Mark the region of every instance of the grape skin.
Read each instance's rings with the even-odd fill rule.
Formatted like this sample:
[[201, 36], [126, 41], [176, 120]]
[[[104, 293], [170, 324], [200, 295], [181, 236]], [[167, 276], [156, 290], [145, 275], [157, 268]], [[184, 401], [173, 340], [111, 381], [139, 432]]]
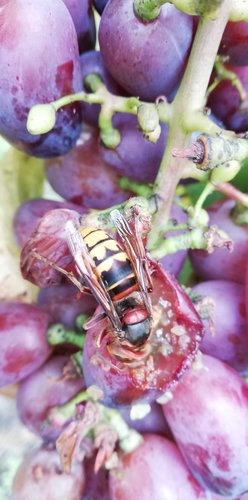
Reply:
[[138, 432], [142, 434], [146, 433], [150, 433], [159, 434], [169, 439], [173, 440], [173, 436], [167, 423], [162, 410], [161, 405], [152, 402], [150, 412], [141, 419], [131, 419], [130, 412], [132, 407], [120, 409], [120, 413], [130, 427], [134, 428]]
[[[247, 103], [246, 101], [242, 102], [240, 97], [240, 93], [230, 80], [224, 79], [218, 85], [211, 93], [208, 101], [208, 105], [216, 116], [218, 118], [222, 121], [225, 127], [238, 133], [246, 132], [248, 128], [248, 116]], [[243, 85], [245, 92], [248, 92], [248, 66], [237, 67], [226, 65], [227, 69], [235, 73]]]
[[85, 486], [83, 494], [80, 500], [110, 500], [108, 471], [103, 467], [96, 474], [94, 471], [95, 458], [95, 454], [91, 457], [84, 457], [85, 481]]
[[164, 95], [168, 98], [176, 88], [181, 78], [192, 39], [193, 26], [191, 17], [179, 11], [172, 5], [163, 5], [157, 19], [149, 23], [142, 22], [135, 16], [133, 8], [133, 0], [109, 0], [102, 14], [99, 29], [99, 42], [102, 55], [107, 68], [115, 80], [132, 95], [137, 96], [144, 100], [155, 100], [159, 95]]
[[[182, 268], [188, 252], [187, 250], [179, 250], [172, 254], [169, 254], [162, 258], [159, 261], [163, 268], [176, 276], [178, 276]], [[175, 204], [172, 204], [169, 223], [173, 221], [177, 224], [175, 225], [186, 223], [187, 217], [185, 213], [180, 207]], [[167, 231], [166, 236], [169, 236], [182, 233], [178, 231], [168, 232]]]
[[246, 382], [236, 371], [221, 361], [206, 355], [202, 355], [202, 365], [188, 371], [178, 384], [174, 391], [172, 400], [163, 406], [165, 415], [178, 445], [191, 471], [197, 480], [202, 486], [222, 495], [236, 496], [241, 495], [248, 490], [248, 450], [247, 445], [248, 423], [248, 390]]
[[238, 22], [231, 22], [227, 23], [226, 27], [223, 34], [219, 49], [219, 53], [228, 57], [228, 63], [234, 66], [244, 66], [248, 65], [248, 27], [247, 22], [243, 21]]
[[102, 14], [103, 11], [106, 6], [106, 5], [108, 1], [109, 0], [93, 0], [94, 5], [96, 9], [99, 14]]
[[22, 248], [35, 229], [37, 225], [41, 219], [48, 211], [61, 208], [62, 209], [68, 209], [76, 211], [83, 215], [86, 211], [83, 207], [67, 202], [51, 200], [42, 198], [37, 198], [33, 199], [30, 199], [25, 202], [19, 206], [15, 214], [13, 222], [13, 229], [15, 238], [19, 247]]
[[66, 225], [67, 221], [75, 221], [78, 223], [79, 213], [72, 210], [66, 209], [55, 209], [46, 213], [39, 222], [35, 230], [22, 249], [20, 261], [21, 269], [23, 277], [40, 287], [44, 288], [61, 284], [64, 279], [64, 275], [59, 271], [53, 268], [49, 262], [44, 262], [36, 258], [32, 253], [33, 249], [40, 255], [50, 260], [50, 262], [55, 263], [65, 269], [69, 267], [75, 269], [73, 258], [68, 247], [67, 240]]
[[84, 489], [85, 479], [85, 475], [83, 465], [79, 463], [74, 463], [71, 475], [62, 471], [57, 450], [42, 448], [34, 450], [26, 457], [25, 457], [16, 474], [13, 483], [12, 500], [60, 500], [64, 499], [69, 500], [81, 500], [81, 496]]
[[214, 279], [220, 279], [237, 282], [243, 284], [245, 280], [245, 274], [244, 272], [248, 250], [248, 235], [247, 224], [241, 225], [236, 224], [232, 219], [232, 211], [235, 205], [234, 200], [226, 199], [215, 203], [208, 207], [209, 221], [209, 225], [216, 225], [226, 232], [235, 245], [230, 253], [226, 248], [216, 248], [212, 254], [202, 250], [190, 250], [189, 254], [195, 271], [198, 277], [205, 280]]
[[47, 178], [55, 191], [67, 200], [83, 206], [87, 208], [104, 209], [127, 200], [130, 196], [130, 192], [122, 190], [118, 184], [120, 177], [116, 171], [104, 162], [99, 153], [98, 147], [99, 143], [99, 138], [97, 132], [93, 130], [88, 130], [81, 134], [80, 141], [75, 148], [65, 156], [54, 159], [47, 160], [45, 165]]
[[53, 319], [54, 323], [61, 323], [65, 326], [71, 328], [75, 328], [75, 321], [76, 317], [82, 314], [92, 315], [97, 306], [97, 303], [91, 294], [81, 294], [78, 298], [78, 289], [72, 284], [68, 283], [53, 287], [46, 288], [40, 290], [37, 298], [37, 302], [40, 308], [48, 312]]
[[142, 444], [131, 453], [121, 455], [119, 464], [116, 469], [111, 470], [109, 482], [110, 486], [110, 500], [128, 500], [133, 497], [136, 500], [149, 500], [153, 498], [157, 500], [183, 500], [188, 499], [193, 500], [200, 499], [204, 500], [211, 499], [210, 493], [204, 491], [201, 487], [194, 479], [187, 468], [179, 451], [175, 444], [158, 435], [152, 434], [143, 435], [144, 440]]
[[77, 33], [79, 50], [80, 53], [93, 49], [95, 45], [96, 39], [96, 30], [94, 16], [92, 6], [92, 0], [63, 0], [71, 15]]
[[158, 172], [159, 166], [162, 159], [164, 149], [167, 141], [168, 129], [167, 125], [161, 123], [161, 134], [157, 142], [153, 143], [144, 138], [141, 132], [138, 128], [137, 119], [135, 116], [116, 113], [113, 118], [113, 126], [121, 133], [121, 142], [116, 148], [112, 149], [101, 144], [100, 151], [102, 157], [106, 163], [116, 168], [119, 173], [132, 179], [145, 183], [154, 181]]
[[33, 304], [29, 304], [10, 302], [2, 302], [0, 305], [0, 348], [1, 352], [0, 361], [0, 387], [18, 382], [26, 377], [42, 365], [50, 355], [52, 350], [46, 339], [46, 332], [52, 319], [49, 314]]
[[213, 331], [211, 325], [207, 319], [203, 320], [205, 333], [201, 345], [201, 352], [211, 355], [226, 362], [231, 366], [240, 372], [247, 373], [248, 367], [248, 346], [247, 321], [245, 307], [245, 290], [243, 285], [233, 282], [222, 280], [212, 280], [199, 283], [192, 288], [192, 290], [206, 297], [210, 297], [214, 302]]
[[43, 0], [39, 3], [35, 0], [10, 0], [1, 10], [0, 40], [1, 44], [0, 71], [2, 77], [0, 83], [0, 132], [11, 144], [33, 156], [48, 157], [64, 154], [72, 148], [81, 132], [81, 116], [80, 105], [74, 104], [66, 107], [58, 113], [54, 129], [46, 135], [32, 135], [27, 131], [26, 124], [28, 112], [33, 105], [52, 101], [66, 94], [80, 91], [82, 87], [79, 54], [75, 29], [70, 14], [61, 0]]
[[[119, 86], [113, 79], [105, 66], [101, 53], [101, 52], [95, 50], [91, 50], [83, 53], [80, 57], [82, 77], [83, 82], [85, 77], [90, 74], [95, 74], [99, 76], [108, 90], [113, 94], [119, 95], [122, 92]], [[81, 102], [82, 115], [85, 122], [97, 128], [100, 109], [100, 105], [96, 104], [90, 104], [85, 102]], [[88, 91], [84, 83], [83, 85], [83, 90]]]
[[75, 371], [65, 373], [65, 368], [69, 361], [69, 356], [54, 356], [38, 370], [33, 373], [20, 384], [17, 395], [17, 407], [20, 419], [31, 431], [39, 435], [46, 441], [54, 441], [60, 434], [64, 426], [68, 421], [59, 419], [54, 422], [48, 422], [47, 418], [50, 410], [56, 406], [62, 405], [68, 401], [84, 388], [84, 381], [82, 376], [76, 376]]

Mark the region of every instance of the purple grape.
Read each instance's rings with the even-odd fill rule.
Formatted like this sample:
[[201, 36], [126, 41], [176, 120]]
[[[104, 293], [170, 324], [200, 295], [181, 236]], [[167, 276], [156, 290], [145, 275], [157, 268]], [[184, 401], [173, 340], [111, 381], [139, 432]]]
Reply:
[[171, 4], [162, 5], [159, 17], [152, 22], [144, 23], [134, 15], [133, 0], [109, 0], [102, 14], [99, 29], [99, 42], [102, 55], [107, 68], [117, 82], [132, 95], [138, 96], [142, 99], [152, 101], [161, 95], [169, 96], [176, 88], [182, 76], [192, 38], [193, 26], [191, 17], [179, 11]]
[[246, 316], [248, 319], [248, 256], [247, 258], [246, 271], [245, 288], [245, 298], [246, 312]]
[[[223, 80], [218, 85], [211, 93], [208, 101], [208, 105], [216, 116], [218, 118], [222, 121], [226, 128], [230, 129], [236, 132], [246, 132], [248, 128], [248, 116], [247, 101], [242, 102], [240, 96], [239, 92], [230, 80]], [[235, 73], [238, 77], [243, 85], [246, 92], [248, 92], [248, 66], [240, 67], [227, 66], [227, 68]]]
[[61, 323], [70, 328], [75, 328], [75, 318], [81, 314], [92, 314], [96, 308], [96, 302], [92, 295], [86, 293], [78, 298], [78, 290], [74, 285], [67, 284], [43, 289], [39, 291], [37, 302], [40, 308], [48, 312], [53, 319], [54, 323]]
[[85, 479], [85, 483], [84, 492], [80, 500], [110, 500], [108, 472], [103, 466], [97, 473], [94, 472], [95, 456], [84, 459]]
[[193, 290], [201, 295], [209, 297], [213, 300], [213, 304], [214, 308], [213, 327], [211, 327], [211, 323], [207, 320], [203, 320], [205, 332], [201, 345], [201, 351], [226, 362], [234, 368], [242, 372], [247, 372], [248, 368], [248, 346], [247, 321], [245, 307], [245, 291], [244, 286], [236, 283], [223, 280], [213, 280], [200, 283], [194, 286]]
[[1, 47], [0, 72], [2, 76], [0, 84], [0, 133], [10, 142], [18, 148], [33, 156], [48, 157], [64, 154], [71, 149], [80, 134], [81, 126], [81, 113], [79, 104], [74, 104], [64, 107], [58, 114], [54, 129], [47, 134], [39, 135], [31, 135], [26, 128], [27, 116], [30, 109], [34, 104], [47, 103], [67, 94], [80, 91], [82, 87], [80, 65], [76, 33], [70, 14], [61, 0], [44, 0], [40, 2], [33, 0], [10, 0], [1, 9], [0, 41]]
[[217, 279], [221, 279], [243, 283], [245, 282], [245, 273], [248, 250], [248, 233], [247, 224], [241, 225], [236, 224], [232, 217], [232, 213], [235, 206], [235, 201], [226, 199], [215, 203], [208, 208], [211, 225], [216, 225], [228, 234], [234, 244], [232, 253], [225, 248], [216, 248], [212, 254], [202, 250], [194, 250], [189, 252], [194, 269], [198, 277], [206, 280]]
[[173, 439], [173, 437], [169, 427], [164, 416], [162, 409], [160, 405], [156, 403], [152, 403], [150, 412], [147, 415], [140, 419], [132, 419], [130, 416], [130, 412], [132, 407], [126, 408], [121, 409], [120, 412], [122, 416], [125, 420], [129, 427], [133, 428], [142, 434], [147, 433], [154, 433], [162, 435], [170, 439]]
[[177, 443], [192, 473], [200, 484], [216, 493], [233, 497], [244, 494], [248, 489], [248, 449], [247, 445], [248, 425], [248, 385], [236, 371], [221, 361], [206, 355], [202, 355], [202, 366], [189, 370], [181, 380], [174, 391], [172, 400], [163, 406], [164, 412]]
[[16, 241], [21, 249], [35, 229], [42, 216], [46, 214], [48, 211], [59, 208], [64, 209], [68, 209], [76, 211], [81, 214], [85, 213], [85, 209], [82, 206], [73, 204], [68, 202], [58, 201], [41, 198], [34, 199], [30, 199], [25, 202], [19, 206], [15, 214], [13, 222], [13, 229]]
[[94, 16], [92, 6], [92, 0], [63, 0], [69, 11], [71, 15], [77, 33], [79, 49], [80, 53], [93, 49], [95, 45], [96, 39], [96, 30]]
[[48, 420], [49, 412], [54, 407], [63, 405], [84, 388], [84, 381], [82, 376], [78, 375], [73, 367], [69, 365], [71, 359], [67, 356], [54, 356], [37, 371], [33, 373], [20, 384], [17, 396], [17, 408], [21, 421], [33, 432], [38, 434], [46, 441], [53, 441], [57, 438], [69, 420]]
[[[183, 266], [185, 259], [187, 255], [187, 250], [180, 250], [172, 254], [167, 255], [161, 259], [160, 258], [160, 263], [165, 270], [170, 272], [176, 276], [178, 276]], [[180, 207], [175, 204], [173, 204], [171, 208], [170, 219], [175, 221], [177, 225], [187, 222], [187, 216]], [[180, 232], [173, 232], [171, 233], [166, 233], [166, 236], [168, 236], [176, 234], [180, 234]]]
[[93, 0], [93, 3], [96, 9], [99, 14], [102, 14], [103, 11], [106, 6], [106, 5], [108, 1], [109, 0]]
[[118, 184], [120, 177], [113, 168], [106, 164], [99, 154], [98, 142], [99, 142], [98, 134], [93, 130], [84, 132], [81, 136], [80, 143], [70, 152], [66, 155], [55, 159], [46, 160], [46, 174], [49, 181], [55, 191], [61, 195], [65, 199], [88, 208], [103, 209], [122, 202], [129, 198], [130, 192], [121, 190]]
[[110, 165], [114, 167], [123, 175], [142, 182], [153, 182], [157, 174], [163, 154], [167, 139], [168, 129], [167, 125], [161, 123], [161, 133], [160, 137], [156, 143], [150, 142], [143, 137], [142, 133], [138, 128], [137, 118], [132, 115], [117, 113], [113, 119], [113, 125], [120, 131], [121, 137], [121, 142], [115, 149], [111, 149], [101, 144], [101, 154], [104, 160]]
[[47, 344], [46, 334], [48, 327], [51, 322], [51, 316], [35, 305], [13, 302], [2, 302], [0, 305], [0, 349], [1, 353], [0, 360], [0, 387], [10, 384], [18, 382], [33, 372], [43, 364], [52, 352], [52, 348]]
[[[120, 94], [120, 88], [116, 82], [113, 79], [106, 68], [102, 57], [101, 52], [94, 50], [87, 52], [83, 53], [80, 58], [81, 63], [82, 79], [84, 80], [86, 76], [92, 73], [99, 75], [105, 85], [110, 92], [114, 94]], [[99, 118], [100, 105], [94, 104], [89, 104], [85, 102], [82, 102], [81, 105], [83, 120], [87, 123], [96, 127], [98, 126], [98, 116]], [[86, 91], [85, 85], [83, 85], [84, 90]]]
[[211, 499], [210, 493], [204, 491], [201, 487], [194, 479], [187, 468], [183, 459], [176, 445], [163, 437], [153, 434], [143, 435], [144, 439], [142, 444], [130, 453], [120, 455], [118, 466], [110, 471], [110, 496], [111, 500], [128, 500], [133, 497], [136, 500], [150, 500], [151, 498], [158, 500], [194, 500], [199, 499], [203, 500]]
[[221, 43], [219, 49], [219, 53], [222, 55], [227, 56], [228, 60], [228, 63], [234, 66], [244, 66], [248, 65], [248, 24], [244, 20], [239, 22], [231, 22], [227, 23], [225, 30], [222, 37]]
[[14, 479], [11, 500], [60, 500], [64, 499], [69, 500], [80, 500], [84, 489], [85, 477], [84, 468], [82, 464], [76, 462], [73, 466], [70, 475], [62, 471], [58, 453], [53, 449], [44, 447], [32, 451], [29, 455], [25, 457], [22, 463], [18, 469]]

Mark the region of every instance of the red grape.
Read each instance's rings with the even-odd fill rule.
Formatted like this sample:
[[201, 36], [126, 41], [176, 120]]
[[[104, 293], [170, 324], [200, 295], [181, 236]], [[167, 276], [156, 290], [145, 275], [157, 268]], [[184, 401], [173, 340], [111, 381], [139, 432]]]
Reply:
[[32, 156], [49, 157], [63, 154], [70, 150], [75, 143], [80, 133], [81, 127], [81, 113], [79, 104], [73, 104], [61, 109], [57, 116], [56, 124], [52, 131], [47, 134], [39, 135], [31, 135], [27, 130], [26, 125], [28, 112], [33, 105], [52, 101], [66, 94], [80, 91], [82, 87], [79, 54], [75, 29], [70, 15], [62, 0], [44, 0], [40, 2], [33, 0], [9, 0], [1, 9], [0, 41], [1, 45], [0, 72], [2, 76], [0, 86], [0, 132], [4, 137], [18, 148], [23, 150]]
[[[236, 132], [246, 132], [248, 128], [248, 116], [247, 101], [241, 101], [240, 94], [237, 88], [232, 83], [229, 79], [223, 79], [211, 93], [208, 101], [208, 105], [217, 118], [222, 121], [226, 128], [230, 129]], [[235, 73], [243, 85], [246, 92], [248, 92], [248, 66], [240, 67], [227, 66], [227, 68]]]
[[228, 59], [227, 62], [232, 65], [237, 66], [244, 66], [248, 65], [248, 25], [246, 21], [241, 21], [239, 22], [231, 22], [227, 23], [225, 30], [222, 37], [221, 43], [219, 49], [219, 54], [227, 56]]
[[73, 204], [69, 202], [58, 201], [41, 198], [36, 198], [34, 199], [30, 199], [25, 202], [19, 206], [15, 214], [13, 222], [13, 228], [15, 237], [18, 244], [20, 248], [24, 245], [35, 229], [42, 216], [51, 210], [60, 208], [69, 209], [79, 212], [81, 214], [85, 213], [86, 210], [82, 206]]
[[[201, 295], [209, 297], [213, 300], [214, 311], [213, 320], [213, 327], [208, 319], [203, 320], [205, 329], [205, 333], [201, 345], [201, 351], [226, 362], [241, 372], [247, 372], [248, 368], [248, 347], [247, 320], [245, 308], [245, 293], [244, 286], [233, 282], [222, 280], [212, 280], [199, 283], [193, 287], [193, 290]], [[211, 311], [211, 303], [210, 305], [210, 313]]]
[[164, 405], [164, 412], [176, 440], [190, 469], [199, 483], [217, 493], [223, 495], [238, 496], [248, 490], [248, 449], [247, 445], [248, 425], [248, 388], [246, 383], [236, 371], [221, 361], [206, 355], [202, 355], [202, 366], [188, 371], [176, 387], [171, 401]]
[[193, 360], [202, 335], [202, 323], [190, 300], [172, 275], [165, 274], [157, 264], [153, 271], [152, 277], [153, 283], [153, 290], [151, 298], [153, 304], [154, 324], [148, 346], [151, 350], [147, 356], [139, 360], [135, 358], [133, 362], [127, 363], [111, 353], [112, 343], [116, 340], [114, 332], [111, 330], [109, 320], [106, 319], [87, 330], [86, 340], [83, 353], [83, 368], [87, 386], [94, 384], [98, 385], [104, 392], [104, 403], [111, 406], [127, 406], [138, 401], [152, 401], [160, 396], [166, 391], [173, 388], [180, 377], [190, 365]]
[[130, 192], [121, 190], [118, 183], [120, 177], [115, 170], [105, 163], [101, 157], [98, 150], [98, 135], [96, 131], [91, 130], [82, 133], [80, 141], [74, 149], [66, 155], [55, 159], [46, 160], [46, 174], [48, 179], [52, 186], [61, 196], [70, 201], [88, 208], [104, 209], [116, 204], [120, 203], [129, 198]]
[[60, 406], [67, 402], [84, 388], [84, 382], [82, 376], [76, 374], [76, 370], [68, 365], [70, 358], [67, 356], [54, 356], [38, 370], [25, 379], [20, 385], [17, 395], [17, 407], [21, 421], [33, 432], [38, 434], [46, 441], [54, 440], [58, 437], [68, 420], [64, 419], [60, 419], [48, 420], [50, 410], [56, 406]]
[[44, 447], [33, 451], [26, 457], [17, 471], [13, 484], [13, 488], [11, 500], [60, 500], [64, 499], [69, 500], [81, 500], [81, 496], [84, 489], [85, 479], [85, 475], [83, 465], [79, 463], [74, 464], [71, 474], [68, 474], [62, 471], [57, 451], [52, 449]]
[[212, 254], [202, 250], [196, 250], [190, 251], [190, 256], [194, 269], [199, 277], [207, 280], [212, 279], [222, 279], [230, 281], [235, 281], [243, 284], [245, 280], [245, 270], [248, 251], [248, 235], [247, 224], [241, 225], [236, 224], [232, 217], [232, 213], [235, 206], [234, 201], [225, 199], [211, 205], [208, 209], [209, 216], [211, 225], [216, 225], [228, 234], [234, 244], [233, 252], [229, 252], [226, 248], [216, 248]]
[[0, 348], [1, 352], [0, 361], [0, 387], [18, 382], [24, 378], [42, 365], [50, 355], [52, 351], [51, 345], [49, 346], [46, 338], [46, 334], [48, 327], [51, 322], [51, 316], [47, 313], [36, 306], [37, 305], [12, 302], [2, 302], [0, 305]]
[[109, 0], [102, 14], [99, 29], [99, 37], [100, 49], [107, 68], [117, 82], [132, 95], [138, 96], [142, 99], [149, 100], [155, 100], [160, 94], [169, 96], [177, 86], [181, 78], [191, 43], [193, 27], [191, 17], [179, 11], [171, 4], [162, 5], [159, 16], [151, 22], [144, 23], [134, 15], [133, 0]]
[[151, 498], [158, 500], [180, 500], [211, 499], [210, 493], [204, 491], [201, 487], [194, 479], [187, 468], [181, 455], [176, 445], [168, 440], [158, 435], [152, 434], [144, 435], [144, 442], [131, 453], [121, 454], [118, 467], [110, 471], [110, 496], [111, 500], [128, 500], [133, 497], [136, 500], [150, 500]]

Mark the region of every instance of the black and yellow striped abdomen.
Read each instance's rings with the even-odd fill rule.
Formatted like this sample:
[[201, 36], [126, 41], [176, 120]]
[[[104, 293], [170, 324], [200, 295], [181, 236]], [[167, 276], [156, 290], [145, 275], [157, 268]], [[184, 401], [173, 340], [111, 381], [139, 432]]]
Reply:
[[106, 232], [103, 230], [89, 226], [87, 227], [81, 227], [80, 230], [89, 253], [96, 266], [96, 273], [102, 280], [113, 301], [122, 299], [127, 296], [132, 292], [138, 289], [137, 281], [132, 268], [131, 263], [126, 253], [118, 242], [114, 239]]

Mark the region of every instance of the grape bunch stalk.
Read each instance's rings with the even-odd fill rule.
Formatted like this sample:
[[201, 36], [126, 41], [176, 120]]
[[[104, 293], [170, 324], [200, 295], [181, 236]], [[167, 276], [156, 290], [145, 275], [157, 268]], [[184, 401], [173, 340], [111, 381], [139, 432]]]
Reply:
[[1, 146], [0, 192], [3, 196], [0, 218], [3, 240], [0, 244], [0, 388], [15, 395], [19, 421], [40, 439], [41, 445], [23, 457], [23, 462], [9, 471], [13, 491], [2, 493], [12, 499], [125, 500], [133, 496], [138, 500], [248, 499], [248, 187], [246, 170], [248, 163], [248, 0], [58, 0], [48, 1], [0, 0], [0, 121]]

